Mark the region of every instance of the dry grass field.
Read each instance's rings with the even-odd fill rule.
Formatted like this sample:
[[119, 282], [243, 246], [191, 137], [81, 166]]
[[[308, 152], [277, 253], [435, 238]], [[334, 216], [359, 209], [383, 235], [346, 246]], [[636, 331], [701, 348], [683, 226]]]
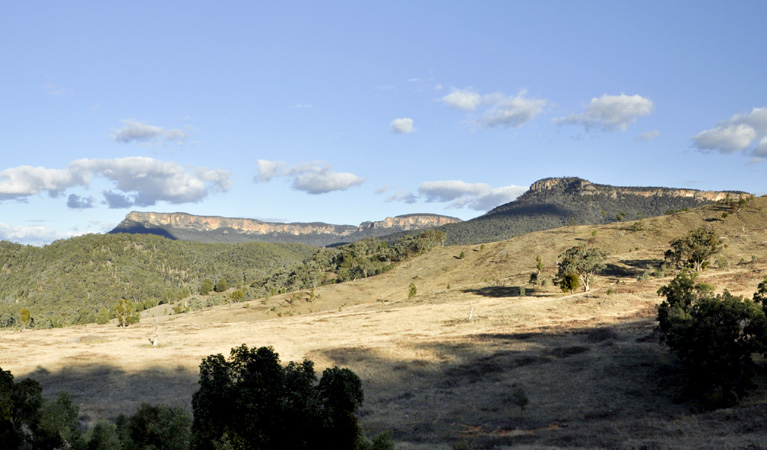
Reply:
[[[166, 315], [162, 307], [146, 313], [140, 324], [122, 330], [111, 324], [45, 330], [0, 332], [0, 366], [18, 378], [32, 377], [40, 381], [48, 397], [63, 389], [71, 393], [86, 423], [130, 412], [142, 402], [189, 405], [196, 385], [199, 361], [209, 354], [224, 353], [236, 345], [273, 346], [285, 363], [310, 358], [320, 369], [334, 365], [349, 367], [362, 378], [366, 398], [359, 415], [362, 428], [370, 434], [390, 429], [399, 449], [449, 448], [462, 442], [469, 448], [688, 448], [767, 448], [767, 382], [736, 408], [707, 412], [681, 395], [679, 366], [655, 334], [656, 290], [672, 277], [638, 280], [648, 265], [659, 263], [671, 240], [702, 224], [717, 230], [727, 244], [722, 262], [702, 273], [701, 280], [749, 297], [767, 273], [767, 198], [757, 198], [746, 208], [722, 220], [723, 206], [716, 205], [686, 213], [602, 226], [578, 226], [529, 234], [507, 241], [479, 246], [438, 248], [377, 277], [317, 289], [318, 298], [289, 294], [179, 315]], [[608, 267], [589, 293], [564, 294], [551, 285], [558, 255], [568, 247], [587, 241], [609, 251]], [[545, 263], [546, 287], [526, 284], [539, 254]], [[530, 399], [524, 411], [514, 405], [510, 392], [519, 385]], [[156, 325], [152, 314], [159, 318], [159, 347], [149, 345]], [[417, 296], [408, 299], [409, 283], [417, 286]]]

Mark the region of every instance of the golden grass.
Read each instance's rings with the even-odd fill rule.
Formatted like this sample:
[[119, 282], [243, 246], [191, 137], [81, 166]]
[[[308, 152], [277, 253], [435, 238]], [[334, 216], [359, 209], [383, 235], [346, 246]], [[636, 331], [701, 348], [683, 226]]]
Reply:
[[[363, 380], [366, 400], [358, 416], [368, 434], [391, 429], [400, 448], [446, 448], [462, 439], [482, 447], [558, 448], [740, 448], [766, 440], [762, 425], [767, 417], [767, 387], [762, 387], [740, 407], [714, 412], [700, 412], [692, 402], [680, 400], [678, 366], [653, 333], [657, 289], [671, 278], [636, 281], [646, 266], [661, 259], [669, 241], [701, 223], [716, 228], [728, 244], [724, 252], [730, 267], [703, 272], [702, 280], [750, 297], [767, 269], [767, 215], [756, 209], [767, 207], [767, 199], [759, 198], [746, 210], [721, 221], [718, 207], [642, 221], [644, 231], [633, 231], [633, 223], [571, 227], [532, 234], [484, 246], [439, 248], [377, 277], [315, 289], [320, 298], [308, 302], [308, 293], [289, 305], [290, 294], [175, 316], [164, 316], [161, 309], [147, 312], [142, 323], [123, 330], [111, 325], [91, 325], [59, 329], [0, 333], [0, 366], [20, 378], [29, 376], [39, 380], [50, 397], [63, 388], [71, 393], [86, 422], [132, 412], [142, 401], [188, 405], [196, 386], [198, 366], [204, 356], [227, 352], [236, 345], [273, 346], [284, 362], [309, 358], [321, 369], [334, 365], [350, 366]], [[550, 286], [558, 255], [568, 247], [589, 241], [611, 252], [607, 273], [599, 277], [592, 292], [565, 295]], [[548, 287], [526, 285], [537, 254], [543, 258]], [[509, 393], [516, 385], [522, 385], [531, 401], [524, 412], [512, 404]], [[156, 326], [152, 314], [159, 316], [159, 347], [149, 345]], [[418, 296], [407, 299], [409, 283], [416, 283]], [[526, 296], [518, 297], [520, 286], [526, 289]]]

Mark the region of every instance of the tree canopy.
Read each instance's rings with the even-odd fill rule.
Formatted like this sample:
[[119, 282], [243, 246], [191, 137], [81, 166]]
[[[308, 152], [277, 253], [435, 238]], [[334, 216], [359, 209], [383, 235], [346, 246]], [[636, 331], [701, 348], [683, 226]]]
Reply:
[[359, 436], [357, 420], [353, 414], [362, 403], [363, 397], [360, 379], [349, 369], [331, 368], [325, 370], [317, 383], [313, 362], [308, 360], [298, 363], [292, 362], [283, 368], [278, 355], [270, 346], [253, 349], [243, 345], [232, 349], [228, 360], [219, 354], [206, 357], [200, 365], [199, 390], [193, 395], [192, 404], [194, 414], [192, 448], [200, 450], [213, 449], [223, 444], [235, 449], [297, 449], [320, 448], [353, 449]]
[[559, 256], [560, 260], [558, 264], [557, 282], [563, 290], [571, 290], [577, 287], [578, 283], [573, 283], [573, 277], [577, 277], [583, 286], [585, 291], [588, 291], [595, 275], [604, 269], [607, 252], [597, 247], [586, 245], [581, 245], [567, 249], [564, 253]]
[[756, 352], [764, 352], [767, 341], [767, 321], [764, 311], [757, 302], [733, 295], [728, 291], [715, 295], [713, 286], [695, 282], [698, 274], [684, 269], [668, 285], [659, 289], [658, 294], [666, 297], [657, 310], [661, 339], [682, 361], [687, 373], [687, 387], [692, 394], [703, 397], [711, 406], [726, 406], [736, 403], [753, 385], [752, 380], [755, 373], [755, 365], [751, 355]]
[[721, 251], [722, 245], [721, 240], [716, 232], [700, 226], [699, 228], [692, 230], [685, 236], [674, 240], [670, 243], [671, 249], [667, 250], [665, 254], [665, 259], [680, 267], [685, 267], [692, 268], [697, 272], [704, 270], [708, 263], [708, 259], [715, 254]]

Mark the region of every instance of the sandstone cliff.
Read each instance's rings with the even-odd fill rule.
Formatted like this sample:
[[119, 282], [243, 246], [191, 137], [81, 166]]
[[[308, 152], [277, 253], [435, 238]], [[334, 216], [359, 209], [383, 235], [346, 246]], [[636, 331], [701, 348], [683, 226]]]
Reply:
[[129, 212], [125, 218], [111, 233], [147, 233], [163, 235], [174, 239], [210, 242], [232, 242], [257, 241], [303, 243], [323, 246], [356, 241], [367, 237], [378, 236], [394, 233], [435, 227], [461, 221], [456, 218], [432, 214], [413, 214], [387, 218], [383, 220], [363, 222], [360, 226], [327, 224], [318, 222], [314, 223], [285, 223], [267, 222], [254, 219], [207, 216], [200, 216], [183, 213], [169, 213], [137, 212]]

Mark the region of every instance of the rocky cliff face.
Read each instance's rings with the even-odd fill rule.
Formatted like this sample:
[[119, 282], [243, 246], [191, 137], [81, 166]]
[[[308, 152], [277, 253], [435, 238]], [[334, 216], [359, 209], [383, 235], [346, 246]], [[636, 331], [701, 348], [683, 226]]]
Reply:
[[110, 233], [145, 233], [158, 234], [175, 239], [209, 242], [240, 242], [252, 240], [273, 242], [304, 243], [312, 245], [330, 245], [359, 240], [367, 237], [378, 236], [399, 232], [429, 228], [462, 221], [456, 218], [431, 214], [414, 214], [387, 218], [381, 221], [367, 221], [358, 226], [320, 223], [278, 223], [242, 218], [229, 218], [213, 216], [201, 216], [179, 213], [132, 212]]
[[628, 195], [644, 197], [658, 197], [681, 198], [697, 200], [701, 202], [714, 202], [723, 200], [729, 196], [736, 199], [742, 195], [752, 196], [750, 194], [739, 191], [704, 191], [692, 189], [665, 188], [659, 187], [619, 187], [592, 183], [586, 180], [574, 177], [565, 177], [563, 178], [547, 178], [537, 181], [530, 186], [530, 192], [561, 191], [573, 195], [590, 196], [602, 194], [614, 198], [623, 195]]

